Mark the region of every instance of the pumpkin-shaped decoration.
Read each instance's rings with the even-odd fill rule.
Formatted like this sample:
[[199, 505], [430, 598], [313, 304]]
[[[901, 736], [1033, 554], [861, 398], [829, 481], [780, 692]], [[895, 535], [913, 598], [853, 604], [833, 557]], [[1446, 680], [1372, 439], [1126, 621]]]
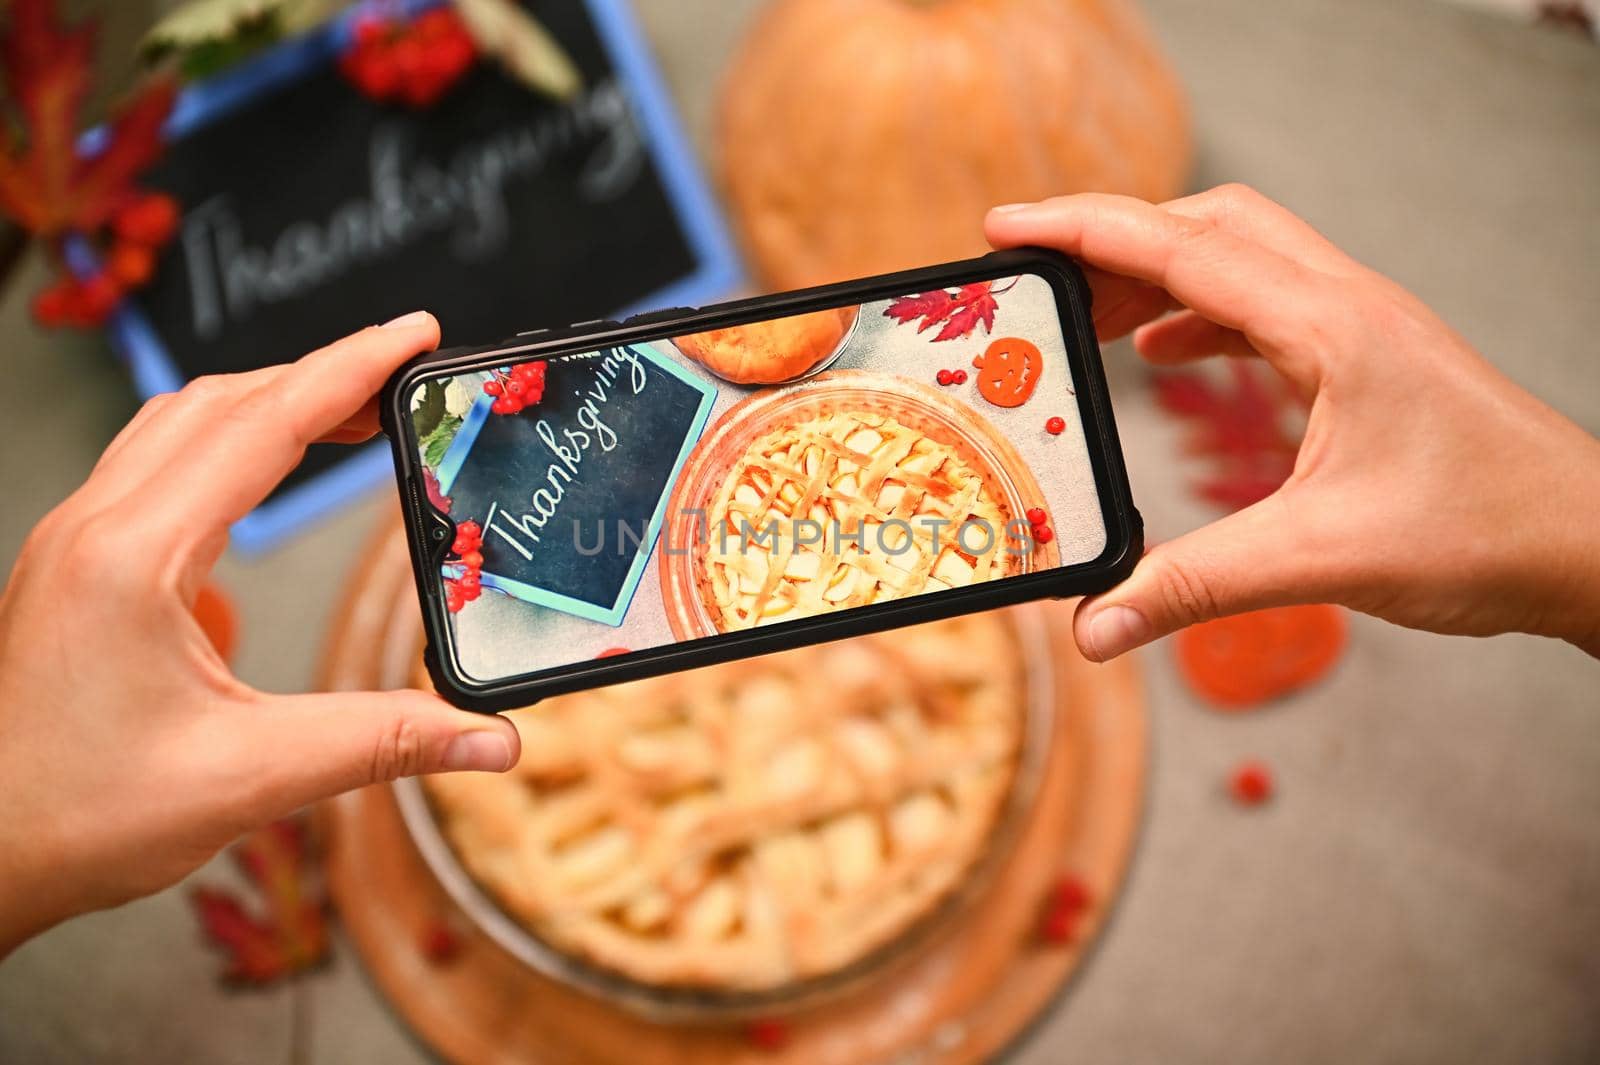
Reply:
[[1084, 191], [1107, 191], [1161, 201], [1182, 191], [1193, 150], [1184, 93], [1131, 0], [774, 0], [759, 18], [723, 85], [718, 132], [721, 177], [738, 227], [760, 279], [773, 288], [792, 288], [956, 259], [984, 252], [982, 216], [993, 205]]
[[1007, 408], [1022, 406], [1031, 397], [1038, 383], [1043, 367], [1042, 355], [1035, 345], [1023, 338], [1003, 337], [992, 342], [985, 351], [973, 360], [973, 366], [979, 370], [976, 383], [980, 395], [991, 404]]

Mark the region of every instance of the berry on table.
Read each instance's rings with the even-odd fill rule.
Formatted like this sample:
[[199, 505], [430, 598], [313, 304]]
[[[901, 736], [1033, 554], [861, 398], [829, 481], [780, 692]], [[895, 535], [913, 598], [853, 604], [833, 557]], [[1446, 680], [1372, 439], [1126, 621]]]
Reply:
[[442, 964], [453, 960], [460, 952], [462, 945], [461, 939], [449, 922], [437, 919], [424, 928], [419, 944], [420, 950], [425, 959], [434, 964]]
[[966, 383], [968, 377], [967, 372], [963, 369], [957, 369], [952, 372], [952, 380], [954, 384], [959, 385]]
[[1068, 874], [1060, 878], [1052, 888], [1050, 902], [1052, 906], [1077, 912], [1087, 909], [1092, 901], [1092, 893], [1082, 879], [1075, 875]]
[[746, 1037], [752, 1044], [761, 1049], [771, 1051], [781, 1050], [788, 1045], [790, 1038], [789, 1028], [783, 1021], [770, 1018], [752, 1020], [746, 1027]]
[[1051, 907], [1046, 910], [1040, 926], [1040, 935], [1046, 942], [1059, 945], [1072, 942], [1076, 937], [1079, 919], [1079, 912], [1061, 907]]
[[1270, 769], [1265, 765], [1257, 761], [1247, 761], [1238, 765], [1231, 774], [1229, 782], [1229, 790], [1236, 801], [1243, 805], [1260, 805], [1272, 797], [1275, 789], [1273, 778]]
[[1025, 513], [1030, 526], [1039, 526], [1044, 524], [1047, 520], [1047, 514], [1042, 508], [1036, 507], [1030, 507]]
[[1054, 538], [1053, 530], [1048, 525], [1042, 524], [1033, 527], [1033, 538], [1040, 544], [1049, 544]]
[[1065, 430], [1066, 424], [1064, 419], [1058, 416], [1053, 416], [1046, 421], [1045, 428], [1050, 435], [1059, 435]]
[[936, 374], [936, 380], [939, 385], [943, 386], [947, 386], [952, 384], [954, 380], [954, 375], [949, 369], [941, 369]]

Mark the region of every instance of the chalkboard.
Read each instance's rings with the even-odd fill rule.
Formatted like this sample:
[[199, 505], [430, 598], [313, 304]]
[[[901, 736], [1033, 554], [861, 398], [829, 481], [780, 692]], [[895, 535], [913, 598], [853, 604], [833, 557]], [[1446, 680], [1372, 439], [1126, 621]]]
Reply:
[[660, 530], [667, 500], [678, 473], [706, 423], [716, 394], [714, 386], [645, 343], [554, 359], [547, 363], [544, 395], [536, 407], [516, 415], [491, 414], [488, 396], [477, 399], [436, 470], [455, 521], [476, 520], [484, 527], [482, 583], [514, 597], [613, 626], [620, 626]]
[[[185, 207], [181, 234], [163, 254], [155, 282], [137, 294], [112, 326], [145, 394], [169, 390], [198, 375], [246, 370], [294, 358], [354, 329], [421, 307], [439, 316], [446, 345], [494, 342], [519, 331], [612, 315], [644, 307], [703, 301], [724, 294], [737, 279], [736, 259], [621, 0], [539, 4], [536, 12], [581, 70], [584, 89], [564, 104], [540, 97], [489, 62], [480, 63], [432, 109], [420, 112], [369, 101], [346, 84], [335, 63], [350, 31], [350, 18], [283, 46], [228, 76], [187, 90], [170, 122], [168, 151], [148, 175], [148, 184], [172, 192]], [[269, 504], [235, 528], [235, 543], [266, 543], [320, 509], [346, 498], [357, 482], [385, 480], [387, 463], [380, 449], [369, 449], [351, 473], [349, 449], [318, 446]]]

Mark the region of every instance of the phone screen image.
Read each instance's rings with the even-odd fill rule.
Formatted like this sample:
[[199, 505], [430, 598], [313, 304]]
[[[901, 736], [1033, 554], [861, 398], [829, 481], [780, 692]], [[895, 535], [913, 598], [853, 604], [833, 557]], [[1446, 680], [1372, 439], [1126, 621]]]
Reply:
[[455, 665], [466, 678], [486, 683], [585, 661], [753, 629], [1090, 562], [1106, 549], [1108, 535], [1054, 291], [1044, 276], [1025, 274], [695, 333], [424, 378], [406, 397], [429, 500], [459, 531], [440, 568]]

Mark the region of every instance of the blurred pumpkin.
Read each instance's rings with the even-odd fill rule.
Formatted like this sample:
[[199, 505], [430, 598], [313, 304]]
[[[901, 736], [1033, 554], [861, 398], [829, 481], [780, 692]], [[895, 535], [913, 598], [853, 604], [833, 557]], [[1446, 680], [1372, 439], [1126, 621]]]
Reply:
[[983, 214], [993, 205], [1082, 191], [1108, 191], [1161, 201], [1182, 191], [1193, 149], [1183, 91], [1130, 0], [774, 0], [760, 16], [723, 84], [718, 134], [721, 177], [744, 240], [761, 280], [775, 288], [791, 288], [981, 254]]

